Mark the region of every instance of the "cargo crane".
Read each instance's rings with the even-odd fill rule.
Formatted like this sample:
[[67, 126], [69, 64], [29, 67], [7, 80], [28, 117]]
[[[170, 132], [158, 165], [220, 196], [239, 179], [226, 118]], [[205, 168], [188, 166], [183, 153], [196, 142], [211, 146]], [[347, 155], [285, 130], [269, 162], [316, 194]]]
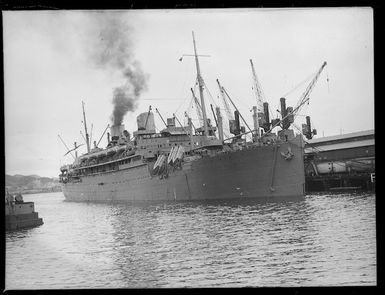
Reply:
[[[294, 118], [298, 113], [299, 109], [307, 102], [308, 102], [310, 98], [309, 96], [313, 89], [318, 79], [324, 68], [328, 63], [325, 61], [315, 75], [301, 96], [295, 108], [287, 107], [286, 109], [285, 98], [281, 98], [280, 103], [281, 101], [281, 116], [282, 118], [279, 123], [282, 127], [283, 131], [289, 128], [290, 124], [294, 122]], [[310, 120], [309, 115], [306, 119], [307, 123], [305, 130], [303, 127], [304, 134], [307, 138], [311, 137], [316, 134], [316, 130], [311, 131]]]
[[[237, 137], [238, 139], [242, 137], [239, 136], [240, 133], [245, 132], [245, 130], [243, 126], [241, 128], [240, 124], [239, 117], [240, 114], [234, 104], [235, 109], [234, 113], [231, 111], [230, 106], [226, 98], [227, 94], [224, 88], [220, 83], [218, 79], [216, 79], [219, 89], [223, 104], [229, 124], [229, 132]], [[227, 98], [231, 101], [230, 97]]]
[[[192, 122], [192, 118], [188, 115], [186, 111], [184, 113], [186, 118], [188, 119], [188, 122], [189, 124], [188, 123], [189, 127], [191, 123], [191, 127], [195, 130], [196, 130], [196, 128], [194, 124]], [[192, 130], [191, 133], [192, 135]]]
[[162, 116], [157, 108], [155, 109], [161, 119], [164, 124], [166, 128], [168, 127]]
[[[320, 75], [324, 68], [327, 64], [326, 60], [320, 68], [313, 79], [308, 86], [303, 94], [302, 94], [300, 102], [297, 105], [296, 109], [297, 109], [306, 103], [310, 98], [309, 96], [315, 85]], [[310, 117], [311, 116], [306, 116], [306, 124], [302, 124], [302, 132], [306, 137], [307, 139], [311, 139], [313, 136], [317, 134], [317, 130], [315, 129], [311, 130]], [[327, 80], [328, 82], [328, 77]]]
[[[283, 129], [288, 125], [283, 123], [287, 118], [290, 123], [298, 113], [301, 107], [310, 99], [309, 95], [313, 89], [318, 79], [324, 68], [328, 63], [325, 61], [315, 75], [301, 96], [295, 108], [290, 107], [286, 108], [285, 103], [285, 98], [281, 99], [281, 120], [278, 119], [272, 120], [270, 129], [265, 133], [262, 137], [272, 131], [276, 127], [280, 125]], [[256, 130], [251, 130], [240, 135], [248, 134]], [[313, 135], [316, 135], [316, 130], [312, 130]], [[230, 140], [236, 137], [230, 137], [225, 140]], [[310, 123], [310, 116], [309, 121]]]
[[257, 100], [257, 106], [258, 110], [262, 110], [263, 108], [263, 102], [266, 101], [265, 96], [262, 89], [257, 77], [254, 67], [252, 59], [250, 59], [250, 61], [253, 77], [254, 85], [253, 89]]
[[228, 120], [234, 120], [234, 116], [231, 111], [230, 108], [230, 107], [226, 99], [224, 90], [218, 79], [216, 79], [219, 89], [223, 103]]
[[229, 130], [231, 134], [235, 135], [239, 139], [242, 137], [238, 136], [240, 133], [245, 131], [246, 130], [241, 130], [239, 118], [239, 113], [237, 109], [235, 108], [234, 114], [232, 113], [229, 105], [226, 98], [226, 93], [224, 88], [220, 83], [218, 79], [216, 79], [218, 85], [222, 100], [228, 120], [229, 124]]
[[312, 80], [309, 84], [304, 92], [301, 96], [301, 98], [294, 109], [293, 112], [296, 115], [298, 109], [307, 102], [310, 98], [309, 96], [315, 85], [318, 79], [324, 68], [327, 64], [327, 62], [325, 61], [317, 72]]
[[261, 126], [265, 132], [269, 130], [270, 126], [269, 114], [269, 110], [264, 93], [257, 77], [254, 67], [252, 59], [250, 61], [252, 72], [254, 85], [253, 86], [254, 93], [257, 101], [257, 105], [253, 107], [253, 113], [254, 129], [258, 132], [255, 132], [254, 136], [254, 140], [258, 142], [260, 135], [259, 130]]

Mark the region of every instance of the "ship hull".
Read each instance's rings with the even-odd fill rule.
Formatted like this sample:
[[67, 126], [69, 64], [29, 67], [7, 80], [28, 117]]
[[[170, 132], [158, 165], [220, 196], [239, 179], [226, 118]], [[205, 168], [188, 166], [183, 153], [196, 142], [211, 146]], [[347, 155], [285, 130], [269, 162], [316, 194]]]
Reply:
[[[294, 197], [303, 196], [305, 184], [303, 153], [303, 144], [301, 138], [297, 137], [291, 141], [276, 145], [249, 148], [234, 152], [222, 153], [212, 157], [206, 156], [198, 160], [185, 163], [178, 169], [171, 169], [167, 177], [153, 176], [150, 172], [151, 168], [146, 164], [133, 168], [91, 176], [83, 176], [81, 182], [63, 184], [63, 192], [67, 201], [114, 202], [129, 202], [175, 200], [192, 200], [265, 198], [278, 197]], [[285, 157], [291, 153], [292, 157]]]

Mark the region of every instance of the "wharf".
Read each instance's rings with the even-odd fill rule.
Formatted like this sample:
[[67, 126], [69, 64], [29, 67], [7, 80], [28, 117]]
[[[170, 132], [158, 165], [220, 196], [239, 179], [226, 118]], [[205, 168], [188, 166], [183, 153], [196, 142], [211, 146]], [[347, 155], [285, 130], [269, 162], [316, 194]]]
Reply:
[[324, 137], [310, 140], [306, 143], [304, 161], [306, 182], [305, 189], [308, 192], [321, 191], [345, 191], [360, 190], [375, 191], [375, 147], [374, 130], [363, 131], [334, 136]]

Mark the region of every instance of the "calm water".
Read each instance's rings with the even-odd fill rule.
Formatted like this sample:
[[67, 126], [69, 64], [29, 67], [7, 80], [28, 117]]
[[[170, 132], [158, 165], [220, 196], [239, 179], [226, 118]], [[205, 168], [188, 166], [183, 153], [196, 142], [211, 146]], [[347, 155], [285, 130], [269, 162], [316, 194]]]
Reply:
[[139, 205], [121, 204], [94, 204], [65, 202], [62, 193], [24, 195], [25, 201], [34, 201], [36, 210], [45, 222], [41, 227], [6, 234], [6, 289], [89, 288], [208, 287], [277, 286], [317, 286], [376, 285], [376, 242], [375, 219], [375, 195], [366, 194], [354, 195], [311, 195], [295, 201], [257, 201], [176, 203]]

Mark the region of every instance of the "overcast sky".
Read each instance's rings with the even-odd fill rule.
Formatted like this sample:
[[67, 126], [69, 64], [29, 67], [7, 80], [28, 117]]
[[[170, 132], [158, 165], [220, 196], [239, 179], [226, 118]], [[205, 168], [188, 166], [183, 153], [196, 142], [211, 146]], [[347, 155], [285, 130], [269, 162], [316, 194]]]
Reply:
[[[88, 11], [3, 11], [4, 56], [5, 132], [6, 173], [57, 177], [61, 165], [72, 161], [71, 155], [63, 156], [66, 150], [58, 137], [59, 133], [69, 147], [75, 142], [83, 143], [80, 129], [83, 133], [81, 101], [85, 102], [88, 127], [93, 123], [92, 138], [98, 141], [110, 120], [113, 109], [112, 101], [114, 89], [126, 83], [120, 67], [111, 63], [117, 49], [127, 55], [127, 62], [134, 65], [144, 78], [143, 84], [133, 111], [124, 116], [123, 122], [130, 133], [136, 130], [136, 115], [148, 110], [149, 105], [158, 108], [164, 118], [171, 117], [174, 112], [182, 122], [184, 118], [185, 109], [195, 117], [195, 109], [190, 106], [191, 96], [190, 88], [194, 86], [196, 75], [194, 59], [190, 57], [179, 58], [184, 54], [193, 54], [192, 31], [195, 32], [198, 54], [211, 55], [200, 59], [202, 76], [207, 86], [206, 102], [221, 105], [216, 79], [220, 80], [248, 122], [252, 126], [252, 114], [250, 110], [256, 102], [252, 89], [252, 78], [249, 59], [253, 60], [257, 75], [274, 117], [279, 106], [279, 98], [287, 94], [287, 105], [295, 106], [310, 81], [309, 77], [319, 69], [324, 61], [328, 63], [310, 96], [310, 102], [296, 118], [295, 124], [300, 127], [308, 114], [314, 127], [318, 130], [318, 137], [374, 129], [373, 11], [369, 8], [301, 9], [234, 9], [212, 10], [153, 10], [92, 12]], [[157, 130], [165, 127], [155, 112]], [[111, 52], [106, 46], [106, 41], [114, 47]], [[106, 138], [102, 138], [101, 147], [106, 146]]]

